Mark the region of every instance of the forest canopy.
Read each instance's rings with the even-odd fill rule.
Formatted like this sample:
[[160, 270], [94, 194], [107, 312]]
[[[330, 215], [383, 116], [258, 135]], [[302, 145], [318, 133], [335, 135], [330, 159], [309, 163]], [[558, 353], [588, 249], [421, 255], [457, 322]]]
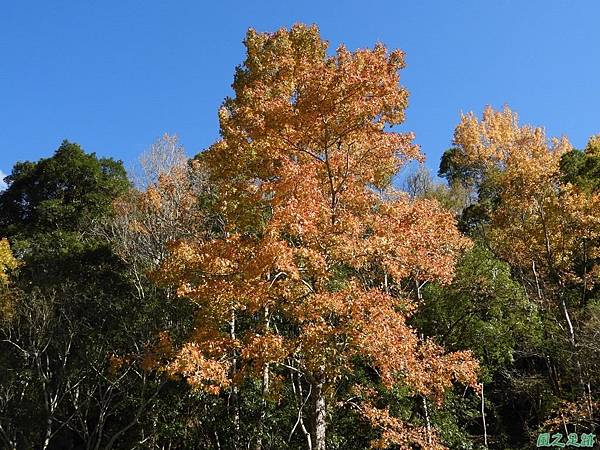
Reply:
[[[300, 24], [268, 34], [249, 29], [244, 40], [245, 58], [233, 73], [233, 92], [218, 109], [220, 139], [190, 159], [175, 136], [163, 135], [141, 158], [141, 172], [128, 176], [121, 161], [98, 156], [65, 139], [49, 157], [15, 164], [0, 195], [0, 447], [10, 449], [367, 449], [521, 449], [552, 445], [547, 436], [566, 445], [592, 447], [599, 424], [600, 348], [600, 136], [591, 136], [585, 149], [574, 149], [566, 137], [549, 138], [543, 128], [520, 123], [514, 110], [485, 107], [481, 116], [471, 113], [460, 116], [436, 178], [424, 166], [425, 157], [411, 133], [395, 131], [404, 121], [409, 92], [400, 82], [405, 54], [379, 44], [367, 49], [328, 48], [317, 27]], [[412, 170], [401, 184], [398, 173]]]

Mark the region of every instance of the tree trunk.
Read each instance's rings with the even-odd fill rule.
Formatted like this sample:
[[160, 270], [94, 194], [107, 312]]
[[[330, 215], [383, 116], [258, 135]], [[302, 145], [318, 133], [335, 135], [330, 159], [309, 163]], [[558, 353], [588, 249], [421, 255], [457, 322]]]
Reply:
[[[234, 449], [238, 449], [238, 439], [240, 435], [240, 413], [238, 395], [238, 387], [233, 383], [227, 405], [229, 410], [230, 402], [231, 400], [233, 402], [234, 414], [234, 426], [235, 430], [234, 443]], [[234, 342], [236, 339], [236, 314], [235, 310], [231, 310], [230, 329], [230, 337]], [[237, 353], [234, 349], [231, 371], [232, 380], [237, 371]], [[216, 435], [218, 445], [219, 444], [218, 435]]]
[[269, 386], [269, 372], [270, 368], [268, 363], [266, 363], [263, 368], [262, 379], [262, 401], [261, 399], [262, 408], [257, 429], [258, 436], [254, 448], [256, 450], [260, 450], [263, 448], [262, 435], [264, 432], [264, 425], [267, 405], [266, 398], [268, 394]]
[[312, 448], [315, 450], [326, 450], [326, 404], [323, 391], [324, 385], [323, 381], [319, 381], [314, 383], [312, 388], [313, 402], [313, 420], [312, 435], [313, 443]]
[[485, 414], [485, 404], [484, 387], [484, 383], [481, 383], [481, 407], [482, 421], [484, 437], [484, 445], [486, 449], [488, 448], [487, 429]]
[[[264, 424], [266, 415], [267, 405], [267, 401], [266, 401], [269, 390], [270, 370], [269, 363], [265, 363], [263, 368], [262, 379], [262, 409], [259, 421], [258, 428], [258, 436], [255, 447], [255, 450], [260, 450], [263, 448], [262, 435], [264, 432]], [[265, 328], [268, 333], [270, 326], [270, 322], [269, 309], [267, 305], [264, 312]], [[267, 277], [269, 280], [270, 276]]]
[[574, 329], [563, 293], [560, 293], [560, 299], [561, 307], [567, 323], [569, 332], [569, 338], [573, 349], [579, 380], [582, 390], [582, 394], [586, 399], [587, 412], [590, 419], [593, 417], [593, 408], [590, 395], [588, 395], [590, 391], [589, 386], [589, 382], [587, 385], [584, 381], [583, 369], [581, 363], [578, 351], [578, 346], [575, 337]]
[[42, 449], [45, 450], [47, 449], [50, 443], [52, 426], [52, 419], [50, 415], [47, 419], [46, 430], [43, 444]]
[[431, 435], [431, 423], [430, 421], [427, 400], [425, 396], [422, 396], [422, 401], [424, 413], [426, 421], [427, 441], [427, 442], [430, 446], [432, 442]]

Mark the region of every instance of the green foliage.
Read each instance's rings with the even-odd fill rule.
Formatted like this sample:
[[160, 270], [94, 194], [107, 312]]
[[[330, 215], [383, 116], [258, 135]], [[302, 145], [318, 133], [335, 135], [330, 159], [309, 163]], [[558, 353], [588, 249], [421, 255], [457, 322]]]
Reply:
[[9, 236], [21, 233], [57, 230], [74, 231], [89, 226], [94, 219], [106, 214], [114, 198], [125, 191], [129, 186], [125, 171], [121, 163], [110, 158], [97, 158], [95, 154], [86, 154], [79, 145], [64, 141], [52, 157], [35, 162], [21, 162], [16, 164], [6, 180], [8, 187], [0, 196], [0, 235]]
[[526, 345], [534, 345], [540, 338], [541, 324], [536, 305], [527, 299], [521, 286], [512, 277], [510, 267], [494, 257], [488, 249], [478, 245], [466, 254], [458, 265], [455, 280], [449, 287], [430, 283], [423, 291], [424, 303], [414, 320], [416, 326], [428, 334], [434, 336], [447, 348], [454, 350], [471, 349], [482, 364], [482, 381], [489, 381], [494, 373], [513, 362], [516, 349]]
[[589, 144], [584, 151], [575, 149], [563, 155], [560, 164], [561, 171], [563, 175], [563, 181], [577, 186], [587, 192], [597, 192], [600, 188], [600, 149]]
[[479, 171], [476, 167], [467, 167], [456, 162], [456, 155], [460, 153], [460, 149], [453, 147], [444, 152], [440, 161], [440, 164], [438, 172], [438, 176], [446, 179], [451, 184], [459, 182], [465, 186], [470, 187], [474, 186], [477, 182], [479, 177], [478, 175]]
[[483, 444], [478, 436], [481, 418], [479, 407], [479, 398], [475, 395], [462, 395], [464, 392], [459, 392], [450, 391], [446, 397], [443, 408], [431, 407], [431, 422], [439, 432], [442, 440], [447, 447], [454, 450], [478, 450], [484, 448]]
[[[5, 442], [12, 439], [19, 448], [32, 448], [49, 438], [52, 444], [49, 448], [64, 448], [77, 443], [86, 432], [103, 429], [108, 437], [132, 418], [124, 407], [128, 403], [136, 410], [136, 397], [148, 391], [151, 381], [140, 383], [137, 377], [128, 376], [116, 383], [107, 376], [111, 356], [131, 353], [142, 340], [143, 332], [154, 319], [151, 308], [136, 301], [123, 266], [106, 243], [92, 232], [94, 223], [111, 214], [113, 200], [129, 186], [122, 164], [111, 159], [99, 159], [93, 154], [87, 154], [77, 145], [65, 141], [52, 157], [33, 162], [17, 163], [8, 179], [8, 188], [0, 194], [0, 235], [7, 236], [22, 264], [18, 272], [12, 274], [11, 283], [15, 291], [10, 299], [11, 317], [0, 326], [0, 389], [7, 394], [0, 408], [0, 424]], [[123, 414], [121, 424], [98, 421], [105, 401], [128, 384], [129, 399], [122, 397], [111, 402], [111, 414]], [[142, 314], [146, 327], [134, 328], [130, 327]]]
[[[544, 341], [544, 320], [537, 304], [529, 299], [520, 283], [514, 279], [509, 265], [497, 259], [485, 246], [478, 244], [463, 256], [457, 267], [454, 281], [448, 286], [429, 284], [423, 290], [423, 304], [413, 319], [413, 325], [438, 341], [449, 350], [472, 350], [482, 366], [480, 380], [484, 383], [487, 399], [486, 412], [489, 434], [493, 436], [490, 448], [503, 448], [511, 440], [520, 445], [527, 441], [525, 430], [511, 430], [514, 417], [512, 410], [519, 401], [523, 406], [531, 402], [527, 392], [534, 390], [531, 375], [522, 378], [520, 370], [531, 361], [527, 357], [523, 361], [523, 355], [535, 354]], [[432, 422], [436, 424], [446, 445], [453, 449], [474, 449], [483, 448], [480, 400], [477, 395], [454, 392], [450, 393], [442, 409], [432, 409]], [[511, 399], [508, 391], [516, 397]], [[547, 392], [545, 383], [543, 389]]]

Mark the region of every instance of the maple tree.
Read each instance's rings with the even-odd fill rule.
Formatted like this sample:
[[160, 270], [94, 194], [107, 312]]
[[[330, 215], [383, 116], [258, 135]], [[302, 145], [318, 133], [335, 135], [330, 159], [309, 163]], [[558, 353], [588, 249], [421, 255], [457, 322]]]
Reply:
[[[494, 207], [490, 217], [490, 240], [502, 257], [515, 266], [530, 268], [536, 277], [549, 277], [559, 284], [573, 281], [586, 285], [587, 291], [595, 284], [593, 258], [588, 258], [590, 265], [584, 270], [585, 275], [577, 273], [574, 254], [578, 252], [583, 240], [593, 244], [598, 236], [598, 219], [594, 213], [597, 209], [598, 195], [586, 193], [570, 183], [563, 182], [560, 168], [561, 158], [573, 149], [565, 138], [548, 141], [542, 129], [528, 126], [519, 126], [516, 114], [506, 108], [501, 113], [487, 107], [480, 122], [471, 114], [463, 116], [455, 132], [455, 142], [459, 151], [453, 155], [456, 163], [478, 169], [482, 183], [487, 183], [486, 190], [494, 192]], [[597, 252], [588, 246], [587, 251], [593, 256]]]
[[414, 286], [429, 281], [450, 282], [457, 257], [471, 244], [456, 230], [454, 218], [434, 200], [412, 200], [390, 187], [393, 176], [407, 161], [424, 159], [410, 134], [390, 131], [390, 127], [402, 123], [409, 93], [399, 85], [399, 70], [405, 65], [402, 51], [388, 52], [383, 45], [352, 52], [341, 46], [331, 56], [316, 27], [298, 25], [269, 34], [249, 30], [246, 37], [247, 58], [235, 73], [235, 97], [226, 99], [219, 113], [222, 139], [199, 156], [219, 194], [218, 210], [225, 224], [218, 238], [182, 238], [169, 243], [170, 253], [155, 276], [162, 281], [176, 285], [178, 294], [198, 305], [195, 332], [165, 368], [171, 374], [184, 376], [192, 386], [215, 393], [235, 386], [246, 376], [261, 377], [264, 400], [275, 395], [285, 379], [308, 386], [308, 430], [305, 425], [302, 406], [297, 416], [310, 448], [324, 450], [328, 410], [339, 404], [352, 405], [382, 433], [371, 445], [382, 448], [394, 444], [408, 449], [412, 442], [427, 448], [441, 448], [433, 432], [403, 422], [377, 403], [377, 391], [356, 386], [353, 402], [336, 399], [336, 387], [360, 365], [372, 368], [377, 379], [387, 388], [403, 383], [413, 394], [422, 394], [441, 404], [445, 390], [456, 380], [475, 387], [477, 364], [468, 351], [447, 353], [431, 340], [422, 340], [406, 321], [417, 306], [410, 293]]

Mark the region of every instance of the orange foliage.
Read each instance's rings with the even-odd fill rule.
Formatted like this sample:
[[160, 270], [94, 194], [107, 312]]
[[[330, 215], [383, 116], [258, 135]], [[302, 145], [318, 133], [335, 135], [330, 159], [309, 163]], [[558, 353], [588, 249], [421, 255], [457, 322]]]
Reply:
[[429, 432], [423, 427], [411, 426], [391, 415], [387, 409], [380, 409], [376, 408], [371, 405], [367, 405], [362, 408], [363, 414], [375, 428], [381, 430], [381, 434], [379, 438], [371, 442], [371, 448], [375, 448], [384, 449], [393, 446], [402, 450], [411, 450], [415, 448], [415, 443], [420, 449], [427, 450], [442, 450], [446, 448], [440, 444], [439, 439], [435, 433]]
[[[404, 320], [414, 306], [399, 284], [405, 279], [451, 281], [456, 257], [471, 244], [457, 232], [453, 217], [432, 200], [412, 201], [390, 188], [391, 177], [410, 159], [423, 159], [410, 134], [391, 132], [388, 127], [403, 122], [408, 93], [399, 84], [398, 70], [404, 66], [402, 51], [388, 52], [384, 46], [350, 52], [341, 45], [333, 56], [326, 56], [326, 45], [315, 27], [297, 26], [271, 34], [259, 34], [250, 29], [246, 38], [247, 60], [237, 72], [234, 84], [235, 98], [226, 100], [220, 112], [221, 140], [200, 156], [221, 196], [220, 211], [227, 220], [227, 231], [221, 238], [208, 240], [180, 239], [170, 244], [170, 257], [161, 265], [160, 279], [178, 285], [178, 294], [198, 304], [197, 330], [168, 370], [182, 373], [195, 385], [227, 385], [226, 371], [236, 357], [243, 366], [259, 369], [266, 364], [292, 364], [310, 379], [323, 380], [327, 389], [353, 370], [352, 360], [357, 354], [372, 363], [387, 387], [401, 380], [419, 392], [439, 400], [454, 379], [474, 386], [477, 366], [468, 352], [446, 354], [432, 342], [422, 342]], [[251, 325], [234, 331], [235, 315], [249, 317]], [[276, 328], [269, 324], [274, 320], [280, 325]]]

